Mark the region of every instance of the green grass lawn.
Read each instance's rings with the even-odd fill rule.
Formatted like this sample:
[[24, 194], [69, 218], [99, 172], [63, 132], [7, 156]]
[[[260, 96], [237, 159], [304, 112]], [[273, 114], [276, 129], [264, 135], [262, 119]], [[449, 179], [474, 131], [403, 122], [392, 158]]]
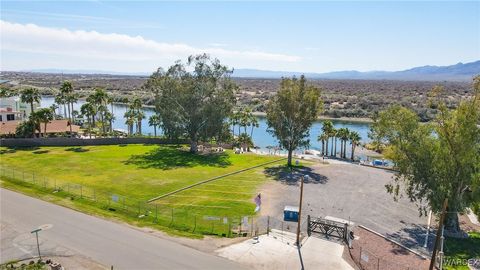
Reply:
[[74, 194], [89, 198], [102, 203], [103, 207], [119, 214], [123, 209], [161, 219], [165, 225], [171, 220], [172, 212], [177, 224], [182, 224], [188, 227], [193, 222], [197, 223], [196, 219], [203, 220], [205, 216], [227, 217], [231, 216], [254, 215], [253, 199], [259, 186], [269, 179], [264, 172], [265, 168], [261, 167], [213, 181], [150, 203], [144, 203], [149, 199], [207, 179], [279, 159], [278, 157], [245, 154], [237, 155], [231, 151], [209, 154], [191, 154], [174, 146], [140, 145], [115, 145], [109, 146], [64, 147], [18, 148], [0, 148], [0, 155], [3, 179], [11, 188], [20, 183], [16, 180], [34, 181], [34, 185], [22, 188], [33, 188], [44, 186], [53, 190], [53, 185], [63, 190], [56, 195]]
[[445, 240], [444, 253], [445, 251], [445, 260], [446, 264], [444, 268], [447, 269], [462, 269], [469, 270], [468, 266], [466, 264], [467, 260], [471, 259], [475, 259], [480, 260], [480, 232], [469, 232], [469, 238], [465, 239], [447, 238]]

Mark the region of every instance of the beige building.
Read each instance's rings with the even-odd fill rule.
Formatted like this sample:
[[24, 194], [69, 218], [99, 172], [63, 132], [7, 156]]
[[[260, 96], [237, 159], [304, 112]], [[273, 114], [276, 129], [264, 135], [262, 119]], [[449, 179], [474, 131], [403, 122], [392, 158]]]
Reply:
[[[28, 118], [31, 113], [31, 105], [27, 103], [21, 102], [20, 97], [9, 97], [7, 98], [0, 98], [0, 110], [2, 117], [0, 122], [9, 121], [20, 121]], [[39, 107], [39, 103], [33, 103], [34, 111]], [[7, 116], [13, 114], [14, 119], [10, 120], [12, 116]]]

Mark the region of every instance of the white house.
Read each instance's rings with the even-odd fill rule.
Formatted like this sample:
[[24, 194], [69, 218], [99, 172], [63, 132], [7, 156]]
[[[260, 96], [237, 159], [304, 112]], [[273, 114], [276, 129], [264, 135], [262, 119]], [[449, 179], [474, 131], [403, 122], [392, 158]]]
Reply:
[[17, 111], [13, 111], [12, 108], [0, 108], [0, 122], [15, 121], [20, 121], [24, 119], [23, 117], [24, 113], [22, 112]]

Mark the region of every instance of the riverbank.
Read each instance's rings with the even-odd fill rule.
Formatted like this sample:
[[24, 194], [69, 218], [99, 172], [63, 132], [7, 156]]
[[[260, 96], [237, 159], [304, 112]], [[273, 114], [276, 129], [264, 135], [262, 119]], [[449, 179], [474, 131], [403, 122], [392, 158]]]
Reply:
[[[322, 115], [317, 117], [318, 120], [327, 120], [343, 122], [360, 123], [373, 123], [373, 120], [370, 118], [363, 118], [345, 117], [341, 117], [337, 118]], [[266, 117], [266, 113], [264, 112], [253, 112], [253, 116], [254, 115], [258, 117]]]
[[[316, 119], [321, 120], [327, 120], [343, 122], [358, 123], [371, 123], [374, 121], [370, 118], [368, 118], [362, 117], [364, 118], [346, 117], [340, 117], [338, 118], [321, 115]], [[253, 112], [253, 115], [260, 117], [266, 117], [266, 113], [264, 112], [260, 112], [256, 111], [258, 112]], [[156, 106], [152, 105], [145, 105], [145, 104], [141, 106], [145, 109], [154, 110]], [[128, 106], [129, 104], [124, 103], [120, 102], [113, 102], [114, 105], [121, 106]], [[87, 98], [79, 98], [78, 101], [80, 101], [85, 102]], [[44, 95], [45, 97], [54, 98], [54, 96], [50, 95]]]

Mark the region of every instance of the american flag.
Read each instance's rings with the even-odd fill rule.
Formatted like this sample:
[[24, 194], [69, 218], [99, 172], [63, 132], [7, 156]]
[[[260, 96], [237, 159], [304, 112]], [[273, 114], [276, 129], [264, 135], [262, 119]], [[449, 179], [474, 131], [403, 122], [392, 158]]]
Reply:
[[255, 197], [254, 201], [256, 205], [255, 212], [258, 212], [260, 210], [261, 202], [261, 195], [260, 193]]

